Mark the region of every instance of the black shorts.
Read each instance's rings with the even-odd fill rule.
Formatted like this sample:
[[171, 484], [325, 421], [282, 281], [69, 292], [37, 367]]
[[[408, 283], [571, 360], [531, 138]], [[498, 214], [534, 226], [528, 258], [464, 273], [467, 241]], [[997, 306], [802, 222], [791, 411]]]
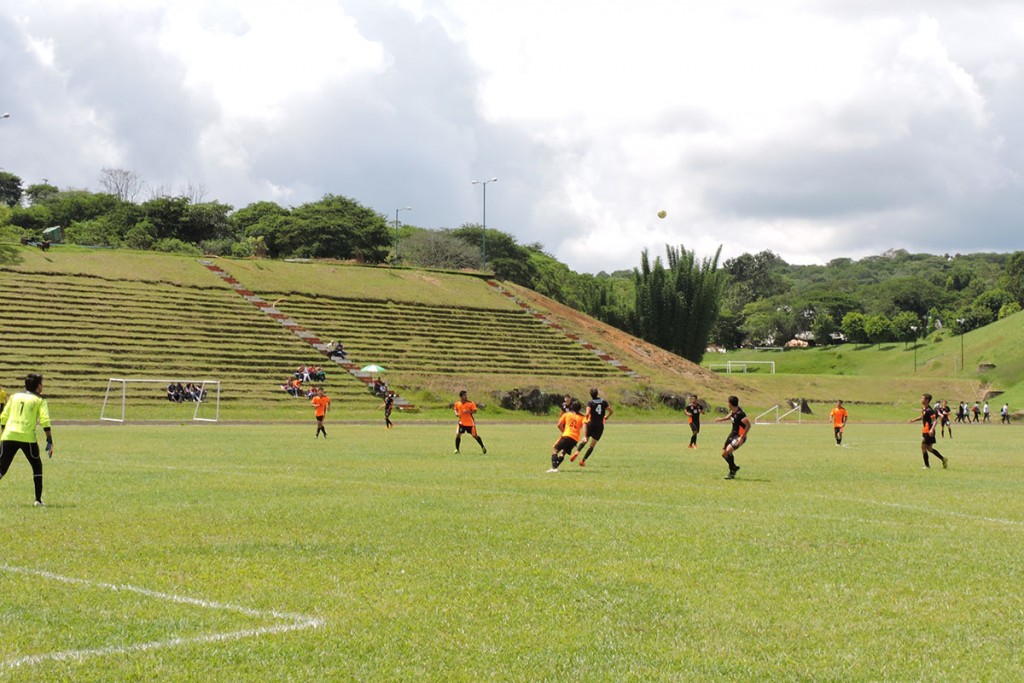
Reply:
[[577, 440], [567, 436], [562, 436], [554, 446], [554, 452], [559, 452], [568, 453], [578, 444]]
[[928, 433], [924, 433], [922, 437], [924, 445], [933, 445], [936, 443], [936, 439], [934, 435]]
[[475, 429], [475, 425], [462, 425], [461, 422], [458, 426], [458, 434], [468, 433], [473, 434]]
[[593, 423], [587, 423], [586, 428], [586, 435], [588, 440], [592, 440], [599, 441], [603, 435], [604, 427], [604, 422], [595, 422]]
[[730, 434], [723, 445], [723, 449], [727, 448], [728, 446], [732, 445], [733, 451], [737, 450], [742, 445], [738, 443], [740, 438], [738, 434]]
[[691, 431], [695, 434], [699, 433], [700, 429], [700, 423], [698, 422], [692, 421], [689, 425], [691, 429]]

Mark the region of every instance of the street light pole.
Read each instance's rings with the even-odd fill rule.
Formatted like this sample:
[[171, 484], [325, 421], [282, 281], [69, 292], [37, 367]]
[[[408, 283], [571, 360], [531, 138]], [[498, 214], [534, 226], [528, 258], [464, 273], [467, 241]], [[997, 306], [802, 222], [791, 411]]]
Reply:
[[499, 179], [496, 177], [483, 181], [476, 180], [470, 181], [474, 184], [481, 184], [483, 188], [483, 210], [482, 233], [482, 256], [481, 267], [483, 270], [486, 266], [486, 187], [488, 183], [495, 182]]
[[962, 318], [958, 318], [957, 321], [960, 329], [961, 347], [961, 373], [965, 372], [966, 365], [964, 355], [964, 326], [966, 319]]
[[917, 360], [916, 362], [917, 354], [917, 334], [918, 328], [915, 324], [909, 327], [912, 331], [913, 335], [914, 365], [914, 371], [916, 374], [917, 366]]
[[403, 210], [412, 210], [411, 205], [406, 207], [398, 208], [395, 211], [395, 243], [394, 247], [395, 251], [393, 262], [397, 262], [399, 258], [399, 212]]

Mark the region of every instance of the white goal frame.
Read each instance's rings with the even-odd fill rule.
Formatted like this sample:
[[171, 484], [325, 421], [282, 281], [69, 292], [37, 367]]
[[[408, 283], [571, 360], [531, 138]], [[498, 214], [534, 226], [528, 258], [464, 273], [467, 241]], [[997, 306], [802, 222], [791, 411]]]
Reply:
[[[195, 401], [196, 407], [191, 420], [203, 422], [219, 422], [220, 394], [220, 380], [168, 379], [109, 378], [101, 410], [100, 421], [125, 422], [127, 388], [129, 383], [152, 384], [159, 384], [166, 385], [171, 383], [194, 384], [199, 385], [201, 394], [207, 394], [207, 386], [215, 387], [214, 399], [215, 403], [215, 414], [213, 418], [199, 417], [199, 410], [203, 403], [209, 403], [209, 398], [204, 401]], [[120, 418], [106, 416], [107, 407], [111, 397], [111, 389], [116, 383], [120, 383]]]
[[724, 363], [709, 363], [708, 367], [713, 370], [717, 368], [722, 368], [729, 374], [736, 372], [747, 373], [747, 365], [765, 365], [769, 366], [770, 374], [776, 374], [775, 361], [762, 361], [746, 360], [740, 361], [727, 361]]

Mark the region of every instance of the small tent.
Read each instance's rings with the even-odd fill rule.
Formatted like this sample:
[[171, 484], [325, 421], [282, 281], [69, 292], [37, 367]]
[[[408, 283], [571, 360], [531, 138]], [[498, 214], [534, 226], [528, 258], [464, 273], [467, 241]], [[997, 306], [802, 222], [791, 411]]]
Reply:
[[54, 226], [49, 228], [44, 229], [42, 233], [42, 239], [51, 243], [62, 243], [63, 239], [63, 229], [59, 226]]

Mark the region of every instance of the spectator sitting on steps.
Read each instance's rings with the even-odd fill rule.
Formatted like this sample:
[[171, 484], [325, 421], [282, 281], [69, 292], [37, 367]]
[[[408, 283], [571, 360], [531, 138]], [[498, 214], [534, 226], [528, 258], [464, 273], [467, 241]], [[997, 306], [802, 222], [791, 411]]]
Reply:
[[329, 357], [333, 359], [338, 358], [336, 359], [347, 360], [347, 355], [341, 341], [332, 342], [333, 348], [329, 352]]

